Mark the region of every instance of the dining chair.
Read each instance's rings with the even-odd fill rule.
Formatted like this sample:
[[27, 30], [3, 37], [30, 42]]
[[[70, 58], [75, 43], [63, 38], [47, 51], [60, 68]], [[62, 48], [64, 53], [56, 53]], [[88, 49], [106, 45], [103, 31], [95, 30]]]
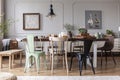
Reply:
[[[44, 59], [44, 64], [47, 64], [46, 63], [46, 58], [45, 60], [46, 57], [45, 52], [41, 51], [36, 51], [35, 49], [34, 42], [35, 44], [34, 37], [32, 34], [28, 34], [30, 35], [27, 35], [27, 41], [25, 43], [26, 50], [25, 48], [26, 55], [26, 59], [24, 72], [26, 72], [28, 68], [32, 65], [35, 60], [36, 64], [37, 73], [39, 73], [40, 63], [40, 57], [41, 55]], [[45, 66], [46, 66], [47, 65], [45, 65]]]
[[81, 41], [73, 41], [72, 44], [73, 52], [83, 52], [84, 48], [83, 42]]
[[35, 50], [42, 51], [44, 51], [44, 41], [43, 43], [42, 38], [43, 37], [39, 36], [34, 37], [37, 39], [35, 43]]
[[71, 72], [73, 58], [76, 57], [77, 57], [79, 66], [80, 75], [82, 75], [82, 72], [83, 64], [84, 62], [84, 66], [86, 70], [86, 59], [88, 58], [90, 62], [93, 73], [95, 74], [95, 69], [94, 71], [93, 63], [92, 59], [90, 55], [90, 50], [93, 40], [91, 39], [83, 39], [84, 43], [84, 51], [80, 52], [73, 52], [71, 55], [70, 65], [69, 69]]
[[103, 55], [105, 55], [106, 65], [107, 63], [107, 59], [108, 55], [111, 55], [113, 59], [114, 64], [116, 65], [116, 62], [114, 58], [113, 54], [111, 50], [113, 49], [114, 45], [114, 36], [108, 36], [104, 38], [108, 39], [103, 46], [98, 48], [97, 50], [98, 50], [102, 51], [99, 53], [101, 53], [100, 57], [101, 55], [101, 67], [102, 65], [102, 59]]
[[[49, 49], [50, 53], [51, 63], [51, 74], [55, 73], [54, 72], [53, 68], [54, 70], [54, 60], [55, 56], [62, 56], [63, 58], [63, 67], [65, 63], [65, 67], [66, 65], [67, 75], [68, 73], [68, 68], [67, 55], [67, 38], [61, 37], [49, 37], [51, 49]], [[57, 46], [57, 48], [54, 48], [54, 46]], [[66, 62], [64, 63], [64, 60]], [[65, 47], [65, 45], [66, 45], [66, 46]]]

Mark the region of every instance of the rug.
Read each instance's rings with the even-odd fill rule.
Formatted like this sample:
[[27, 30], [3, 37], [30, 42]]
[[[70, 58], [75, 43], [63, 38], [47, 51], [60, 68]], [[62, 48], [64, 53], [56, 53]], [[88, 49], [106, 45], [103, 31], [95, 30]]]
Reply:
[[17, 80], [120, 80], [120, 76], [17, 76]]

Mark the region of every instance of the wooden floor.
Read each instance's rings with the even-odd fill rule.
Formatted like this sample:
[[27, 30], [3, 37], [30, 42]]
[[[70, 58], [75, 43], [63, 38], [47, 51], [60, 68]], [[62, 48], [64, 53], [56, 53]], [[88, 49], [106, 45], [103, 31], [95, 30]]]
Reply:
[[[19, 60], [20, 59], [15, 60], [15, 62], [12, 69], [10, 71], [8, 68], [8, 59], [6, 58], [4, 58], [3, 63], [3, 69], [2, 67], [1, 72], [11, 72], [16, 75], [19, 76], [51, 76], [50, 67], [49, 60], [49, 58], [47, 61], [48, 69], [45, 69], [44, 64], [42, 62], [42, 58], [41, 61], [40, 72], [38, 75], [35, 68], [35, 66], [31, 67], [27, 73], [24, 73], [24, 70], [25, 58], [23, 59], [23, 63], [20, 67]], [[113, 60], [112, 61], [111, 57], [108, 58], [108, 63], [106, 67], [104, 60], [105, 61], [104, 59], [103, 61], [103, 65], [101, 69], [100, 63], [100, 59], [98, 57], [98, 62], [97, 66], [98, 66], [95, 70], [96, 74], [95, 72], [95, 75], [93, 73], [91, 69], [92, 68], [88, 66], [87, 69], [88, 70], [83, 69], [82, 74], [83, 76], [117, 76], [119, 75], [120, 77], [120, 57], [115, 57], [117, 64], [118, 65], [114, 65]], [[61, 65], [62, 60], [58, 60], [55, 65], [54, 74], [52, 76], [67, 76], [66, 71], [67, 70], [63, 69], [62, 64]], [[72, 70], [70, 71], [69, 72], [68, 76], [79, 76], [79, 71], [78, 64], [76, 59], [74, 59], [73, 66], [72, 65]], [[60, 64], [57, 64], [58, 63]]]

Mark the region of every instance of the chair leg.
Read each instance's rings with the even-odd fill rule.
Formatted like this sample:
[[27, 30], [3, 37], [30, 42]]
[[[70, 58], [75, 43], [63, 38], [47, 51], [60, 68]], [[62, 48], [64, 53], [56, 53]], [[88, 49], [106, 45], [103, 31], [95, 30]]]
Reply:
[[25, 74], [27, 69], [28, 63], [28, 61], [26, 57], [26, 59], [24, 71]]
[[66, 66], [67, 76], [69, 72], [68, 67], [68, 62], [67, 55], [67, 51], [65, 54], [65, 60]]
[[82, 74], [82, 70], [83, 64], [83, 60], [81, 60], [83, 59], [79, 60], [79, 65], [80, 77]]
[[86, 62], [86, 58], [87, 60], [86, 55], [83, 59], [84, 66], [85, 70], [87, 69]]
[[105, 50], [105, 54], [106, 66], [107, 64], [107, 57], [108, 55], [106, 51]]
[[70, 70], [71, 72], [72, 65], [73, 57], [72, 55], [70, 62], [69, 72]]
[[51, 74], [53, 74], [53, 70], [54, 64], [54, 57], [53, 59], [54, 55], [53, 53], [51, 57], [52, 57], [51, 60], [52, 58], [51, 65]]
[[37, 73], [39, 74], [40, 62], [40, 57], [37, 57], [36, 60], [36, 65]]
[[114, 64], [116, 65], [116, 62], [113, 55], [111, 51], [110, 52], [110, 53], [113, 59]]
[[44, 61], [44, 65], [46, 70], [48, 68], [47, 65], [46, 55], [45, 54], [43, 55]]
[[86, 60], [82, 58], [84, 57], [80, 55], [82, 54], [77, 53], [76, 55], [78, 59], [79, 68], [80, 74], [81, 76], [82, 74], [83, 61]]
[[65, 56], [63, 54], [63, 70], [65, 67]]
[[30, 62], [29, 57], [26, 57], [25, 65], [24, 72], [25, 74], [27, 72], [27, 68], [31, 67], [30, 66]]
[[51, 70], [52, 58], [51, 52], [49, 58], [50, 56], [50, 67], [49, 67]]
[[95, 74], [95, 71], [93, 65], [92, 59], [89, 54], [88, 57], [90, 61], [93, 73]]
[[102, 61], [103, 49], [101, 52], [101, 68], [102, 66]]

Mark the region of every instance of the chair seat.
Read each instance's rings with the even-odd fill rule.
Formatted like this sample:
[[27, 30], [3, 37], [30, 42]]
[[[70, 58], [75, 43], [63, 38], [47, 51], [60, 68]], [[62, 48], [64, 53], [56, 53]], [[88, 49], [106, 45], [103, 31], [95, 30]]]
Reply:
[[106, 63], [107, 65], [107, 56], [110, 55], [112, 56], [115, 66], [116, 64], [116, 60], [115, 62], [114, 56], [111, 50], [113, 49], [114, 45], [114, 36], [106, 36], [107, 40], [108, 39], [105, 43], [103, 47], [96, 48], [98, 49], [96, 50], [101, 50], [101, 68], [102, 66], [102, 58], [105, 53], [105, 57]]
[[46, 53], [43, 51], [39, 51], [37, 50], [33, 52], [36, 54]]
[[31, 56], [39, 56], [37, 57], [45, 55], [45, 52], [43, 51], [34, 51], [33, 54], [29, 54], [29, 53], [26, 55]]

